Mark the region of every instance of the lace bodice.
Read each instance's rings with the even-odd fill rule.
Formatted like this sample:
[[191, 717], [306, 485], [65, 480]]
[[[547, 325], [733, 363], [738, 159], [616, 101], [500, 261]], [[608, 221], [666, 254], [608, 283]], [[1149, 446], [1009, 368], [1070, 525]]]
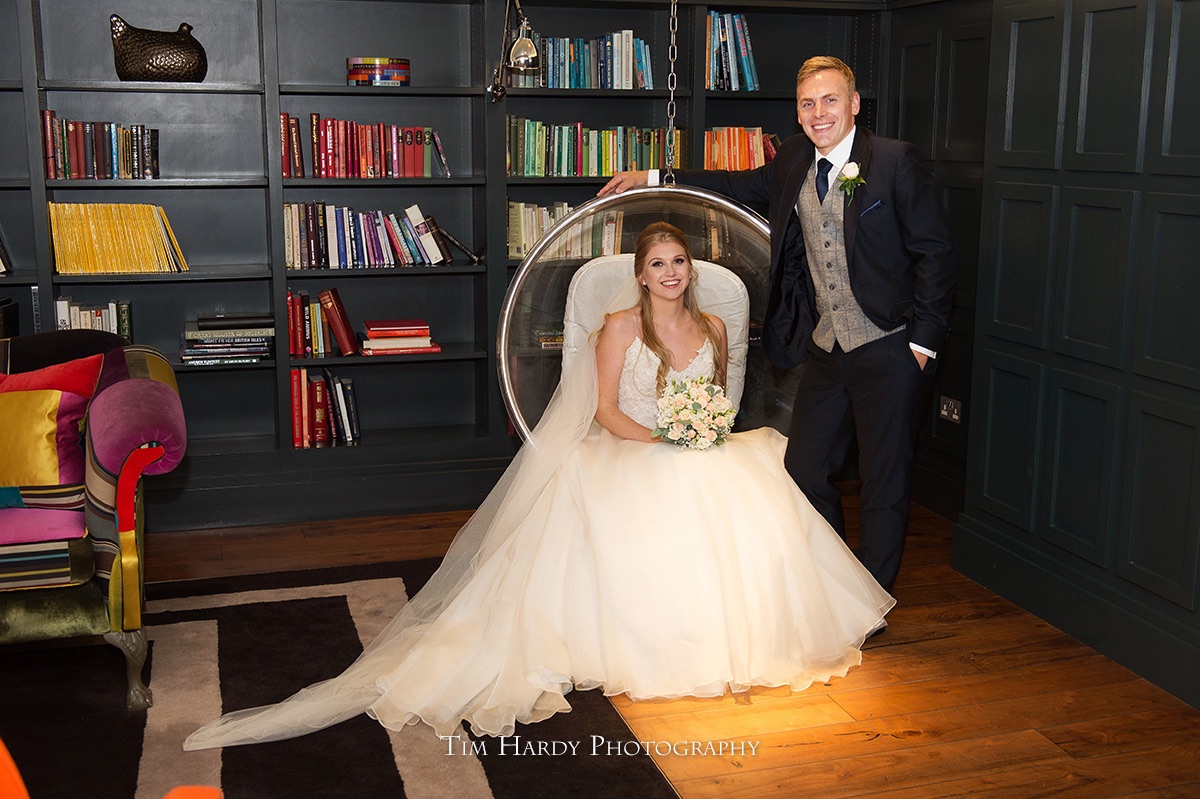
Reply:
[[[657, 406], [658, 394], [656, 382], [660, 359], [649, 349], [645, 347], [640, 337], [636, 337], [626, 351], [618, 389], [618, 408], [636, 422], [651, 429], [655, 427], [658, 411]], [[703, 376], [712, 377], [715, 371], [715, 363], [711, 342], [706, 340], [690, 363], [681, 372], [671, 368], [667, 374], [667, 380], [689, 380]]]

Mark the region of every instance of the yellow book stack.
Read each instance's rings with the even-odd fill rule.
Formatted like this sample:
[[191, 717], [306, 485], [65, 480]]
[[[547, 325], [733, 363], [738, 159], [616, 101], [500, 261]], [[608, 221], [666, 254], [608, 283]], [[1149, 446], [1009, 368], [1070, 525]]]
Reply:
[[170, 273], [187, 272], [188, 266], [162, 206], [145, 204], [90, 203], [84, 204], [48, 203], [56, 271], [60, 274], [81, 274]]

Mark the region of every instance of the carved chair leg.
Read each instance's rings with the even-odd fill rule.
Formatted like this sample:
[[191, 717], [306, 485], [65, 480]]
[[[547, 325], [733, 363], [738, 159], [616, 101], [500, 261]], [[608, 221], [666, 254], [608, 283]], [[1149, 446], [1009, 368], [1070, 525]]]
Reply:
[[152, 692], [142, 681], [142, 671], [148, 652], [148, 645], [143, 629], [131, 631], [117, 631], [106, 633], [104, 637], [105, 641], [121, 650], [126, 659], [128, 688], [127, 699], [128, 710], [145, 710], [153, 704]]

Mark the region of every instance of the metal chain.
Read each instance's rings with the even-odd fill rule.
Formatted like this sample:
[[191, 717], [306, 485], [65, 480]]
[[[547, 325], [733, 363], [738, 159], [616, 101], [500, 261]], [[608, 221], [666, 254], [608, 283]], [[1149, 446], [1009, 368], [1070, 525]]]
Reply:
[[667, 130], [666, 171], [663, 181], [663, 185], [674, 185], [675, 181], [674, 172], [674, 167], [676, 144], [676, 132], [675, 123], [676, 107], [675, 92], [677, 84], [676, 68], [677, 52], [677, 45], [676, 41], [678, 22], [677, 12], [678, 0], [671, 0], [670, 13], [670, 43], [668, 52], [669, 70], [667, 84], [669, 91], [669, 99], [667, 107]]

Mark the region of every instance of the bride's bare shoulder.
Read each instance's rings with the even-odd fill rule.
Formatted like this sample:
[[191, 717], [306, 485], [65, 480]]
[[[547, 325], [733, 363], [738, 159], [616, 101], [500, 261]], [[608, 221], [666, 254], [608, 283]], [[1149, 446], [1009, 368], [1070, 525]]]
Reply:
[[639, 309], [635, 307], [617, 311], [610, 314], [606, 317], [601, 333], [602, 339], [607, 339], [628, 344], [641, 333], [641, 321]]

